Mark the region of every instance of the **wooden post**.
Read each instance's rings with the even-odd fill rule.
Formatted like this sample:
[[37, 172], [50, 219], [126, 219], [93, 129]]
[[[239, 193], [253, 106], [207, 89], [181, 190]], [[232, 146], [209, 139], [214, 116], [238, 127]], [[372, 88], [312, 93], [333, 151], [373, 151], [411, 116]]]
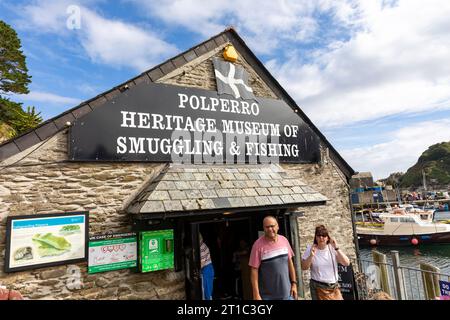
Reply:
[[387, 264], [387, 259], [386, 255], [379, 252], [375, 250], [372, 251], [373, 260], [376, 266], [379, 268], [380, 272], [381, 289], [390, 296], [392, 296], [391, 292], [389, 276]]
[[403, 273], [400, 265], [399, 252], [397, 251], [392, 250], [391, 253], [392, 263], [393, 261], [394, 277], [397, 296], [397, 300], [405, 300], [406, 296], [404, 288], [404, 284]]
[[[426, 300], [434, 300], [440, 296], [439, 275], [435, 273], [440, 273], [440, 269], [429, 264], [425, 263], [420, 263], [421, 273], [424, 287], [425, 295]], [[429, 273], [433, 271], [434, 273]]]

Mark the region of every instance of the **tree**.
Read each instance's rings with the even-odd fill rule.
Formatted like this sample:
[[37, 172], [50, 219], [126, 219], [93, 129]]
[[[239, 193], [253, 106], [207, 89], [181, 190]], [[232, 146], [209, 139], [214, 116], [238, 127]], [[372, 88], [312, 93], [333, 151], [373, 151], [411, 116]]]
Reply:
[[26, 111], [22, 108], [22, 104], [11, 101], [1, 96], [9, 93], [26, 94], [29, 92], [28, 85], [31, 81], [31, 75], [29, 77], [24, 54], [21, 50], [21, 43], [15, 31], [7, 24], [0, 20], [0, 141], [11, 138], [29, 130], [39, 125], [42, 121], [40, 114], [36, 112], [34, 107], [27, 107]]
[[26, 111], [23, 110], [21, 103], [12, 102], [8, 99], [0, 98], [0, 124], [3, 120], [11, 129], [3, 135], [8, 139], [27, 131], [39, 125], [43, 120], [40, 115], [41, 114], [36, 112], [34, 107], [27, 107]]
[[0, 20], [0, 94], [3, 94], [11, 92], [21, 94], [26, 94], [29, 92], [28, 85], [31, 81], [31, 76], [28, 75], [28, 70], [26, 66], [25, 57], [21, 49], [21, 43], [14, 29], [4, 22]]

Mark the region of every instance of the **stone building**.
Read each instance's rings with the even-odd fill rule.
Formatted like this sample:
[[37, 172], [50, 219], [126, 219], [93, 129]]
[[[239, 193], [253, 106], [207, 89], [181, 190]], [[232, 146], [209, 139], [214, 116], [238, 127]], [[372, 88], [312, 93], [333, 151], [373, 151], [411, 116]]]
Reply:
[[[295, 251], [297, 273], [300, 274], [299, 256], [313, 240], [314, 227], [321, 222], [327, 225], [343, 250], [352, 258], [357, 258], [357, 248], [350, 206], [349, 179], [355, 173], [246, 45], [234, 29], [231, 28], [120, 85], [49, 120], [33, 130], [0, 145], [0, 279], [0, 284], [19, 291], [28, 299], [201, 299], [198, 256], [198, 232], [202, 234], [209, 245], [217, 277], [214, 294], [218, 298], [229, 295], [235, 286], [232, 270], [232, 253], [241, 239], [252, 245], [262, 230], [262, 219], [270, 213], [279, 219], [280, 233], [288, 237]], [[171, 109], [164, 98], [177, 90], [181, 92], [172, 96], [181, 98], [182, 93], [209, 96], [218, 95], [213, 59], [223, 60], [223, 52], [230, 44], [236, 49], [238, 59], [232, 64], [243, 69], [248, 73], [248, 83], [262, 108], [277, 107], [288, 113], [286, 119], [302, 125], [297, 145], [302, 145], [300, 158], [278, 163], [246, 163], [194, 164], [174, 163], [164, 156], [148, 157], [141, 140], [118, 140], [110, 151], [106, 145], [92, 152], [92, 145], [113, 135], [115, 128], [105, 129], [119, 119], [117, 132], [135, 121], [145, 128], [149, 114], [127, 113], [124, 108], [142, 104], [142, 98], [163, 114]], [[151, 272], [143, 272], [141, 263], [137, 267], [94, 273], [88, 272], [88, 257], [84, 255], [81, 261], [52, 263], [24, 268], [10, 268], [13, 257], [11, 222], [16, 217], [51, 217], [60, 213], [87, 213], [86, 235], [90, 237], [135, 232], [142, 243], [141, 233], [154, 230], [173, 230], [173, 267]], [[299, 294], [308, 297], [307, 281], [300, 283]], [[240, 297], [249, 298], [245, 288], [240, 293]], [[113, 118], [115, 114], [121, 110], [123, 118]], [[141, 261], [143, 252], [139, 249], [137, 260]], [[27, 252], [18, 255], [23, 259]]]

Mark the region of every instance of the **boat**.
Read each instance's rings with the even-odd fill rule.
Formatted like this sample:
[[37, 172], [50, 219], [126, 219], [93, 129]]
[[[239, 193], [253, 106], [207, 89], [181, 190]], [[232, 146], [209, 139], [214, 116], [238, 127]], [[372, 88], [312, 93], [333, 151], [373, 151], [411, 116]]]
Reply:
[[363, 246], [365, 245], [376, 246], [393, 246], [444, 243], [450, 243], [450, 224], [441, 223], [434, 221], [434, 212], [430, 210], [412, 211], [408, 212], [399, 208], [395, 208], [391, 211], [380, 214], [378, 221], [356, 222], [356, 230], [359, 244]]

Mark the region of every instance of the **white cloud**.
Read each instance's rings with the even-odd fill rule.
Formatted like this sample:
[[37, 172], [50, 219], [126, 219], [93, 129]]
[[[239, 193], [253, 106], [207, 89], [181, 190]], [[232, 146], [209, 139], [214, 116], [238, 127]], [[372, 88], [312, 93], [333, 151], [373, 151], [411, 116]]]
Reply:
[[25, 95], [16, 95], [14, 96], [26, 101], [39, 102], [43, 102], [48, 104], [65, 105], [69, 105], [73, 106], [78, 104], [82, 101], [80, 99], [61, 96], [52, 93], [39, 91], [31, 91], [31, 92]]
[[450, 18], [450, 2], [443, 0], [432, 0], [425, 5], [421, 0], [401, 0], [388, 5], [383, 1], [362, 1], [358, 2], [352, 17], [355, 28], [349, 41], [336, 41], [326, 48], [310, 52], [308, 58], [310, 62], [304, 64], [305, 58], [294, 55], [287, 61], [272, 60], [267, 65], [281, 83], [311, 118], [316, 123], [321, 127], [340, 126], [354, 122], [403, 113], [425, 112], [429, 110], [450, 109], [450, 65], [447, 60], [450, 55]]
[[95, 61], [118, 66], [130, 66], [137, 70], [142, 71], [151, 67], [161, 62], [162, 57], [169, 57], [177, 52], [175, 46], [171, 45], [160, 39], [154, 33], [120, 21], [114, 21], [106, 19], [84, 8], [83, 13], [83, 20], [85, 28], [82, 37], [82, 44], [91, 59]]
[[410, 167], [415, 164], [422, 153], [430, 146], [434, 144], [446, 141], [450, 141], [450, 118], [437, 121], [430, 121], [409, 125], [405, 123], [406, 127], [390, 133], [392, 138], [386, 142], [366, 147], [343, 150], [340, 153], [357, 172], [371, 171], [375, 179], [387, 178], [390, 173], [397, 172], [404, 172]]
[[226, 2], [220, 1], [169, 0], [155, 2], [143, 0], [126, 0], [138, 5], [149, 16], [159, 18], [167, 24], [176, 27], [180, 26], [204, 36], [210, 36], [222, 30], [228, 25], [234, 25], [252, 49], [258, 53], [282, 53], [267, 63], [268, 68], [319, 127], [337, 127], [355, 122], [374, 119], [397, 114], [450, 108], [450, 65], [447, 60], [450, 55], [450, 2], [446, 0], [429, 0], [425, 6], [422, 0], [314, 0], [252, 1], [231, 0]]
[[150, 17], [157, 17], [169, 25], [177, 27], [181, 26], [189, 30], [208, 37], [224, 30], [226, 26], [234, 26], [242, 34], [253, 50], [259, 53], [269, 53], [280, 46], [284, 46], [288, 42], [310, 42], [327, 30], [320, 29], [315, 15], [330, 14], [344, 26], [351, 12], [351, 0], [340, 1], [326, 0], [292, 0], [272, 1], [240, 0], [218, 1], [173, 0], [154, 1], [140, 0], [126, 0], [129, 2], [137, 4], [143, 13]]
[[69, 29], [66, 24], [72, 13], [66, 10], [74, 1], [64, 0], [62, 1], [39, 1], [23, 8], [22, 20], [20, 25], [25, 28], [32, 29], [38, 32], [51, 32], [65, 37], [74, 36], [79, 41], [90, 59], [96, 62], [110, 65], [114, 67], [131, 67], [139, 71], [143, 71], [161, 62], [163, 58], [169, 57], [177, 52], [177, 48], [161, 39], [157, 34], [150, 30], [145, 30], [135, 25], [118, 20], [114, 20], [105, 18], [83, 5], [98, 2], [93, 0], [79, 1], [75, 3], [80, 8], [80, 29]]

